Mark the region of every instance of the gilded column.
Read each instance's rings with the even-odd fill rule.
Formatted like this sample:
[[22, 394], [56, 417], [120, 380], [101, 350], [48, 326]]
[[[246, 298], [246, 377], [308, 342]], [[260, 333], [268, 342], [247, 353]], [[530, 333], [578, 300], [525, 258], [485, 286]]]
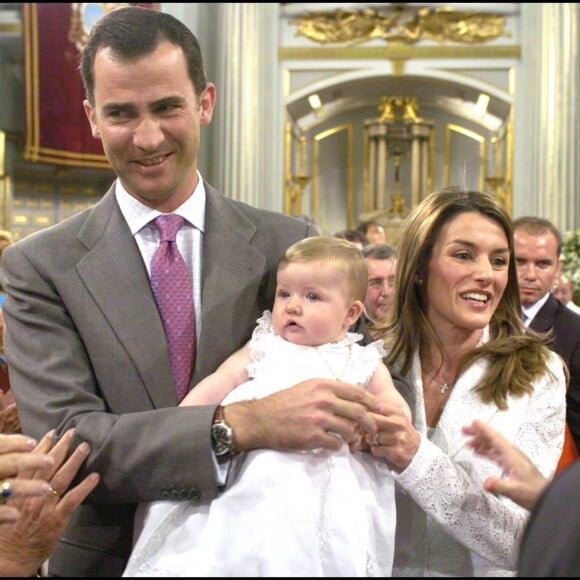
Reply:
[[414, 125], [411, 130], [411, 180], [410, 203], [410, 207], [413, 208], [418, 204], [421, 198], [421, 169], [422, 165], [421, 158], [421, 152], [422, 152], [420, 136], [413, 131]]
[[368, 129], [369, 148], [368, 163], [368, 206], [363, 208], [364, 213], [376, 208], [377, 182], [376, 174], [377, 160], [377, 144], [375, 136], [374, 127], [371, 125]]
[[385, 208], [385, 199], [387, 192], [387, 142], [386, 131], [381, 134], [378, 140], [377, 159], [377, 171], [376, 194], [375, 198], [376, 202], [375, 208], [381, 210]]

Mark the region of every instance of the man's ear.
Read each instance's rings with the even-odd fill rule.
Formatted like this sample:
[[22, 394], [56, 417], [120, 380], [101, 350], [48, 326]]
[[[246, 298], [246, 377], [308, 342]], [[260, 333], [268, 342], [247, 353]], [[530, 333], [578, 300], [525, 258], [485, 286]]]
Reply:
[[209, 125], [212, 119], [216, 98], [216, 89], [214, 84], [208, 81], [200, 97], [200, 125], [205, 126]]
[[91, 129], [92, 136], [97, 139], [100, 139], [100, 132], [96, 120], [96, 116], [93, 109], [91, 105], [86, 98], [83, 102], [84, 111], [89, 122]]

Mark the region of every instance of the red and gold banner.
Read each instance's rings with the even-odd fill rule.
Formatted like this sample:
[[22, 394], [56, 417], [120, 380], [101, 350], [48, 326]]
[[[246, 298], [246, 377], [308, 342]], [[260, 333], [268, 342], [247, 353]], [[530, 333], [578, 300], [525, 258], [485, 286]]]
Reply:
[[[93, 138], [83, 107], [84, 89], [79, 69], [80, 51], [94, 21], [105, 12], [128, 4], [124, 3], [23, 3], [22, 14], [25, 61], [26, 136], [24, 158], [29, 161], [72, 166], [109, 168], [100, 140]], [[151, 8], [158, 9], [158, 3], [132, 3]]]

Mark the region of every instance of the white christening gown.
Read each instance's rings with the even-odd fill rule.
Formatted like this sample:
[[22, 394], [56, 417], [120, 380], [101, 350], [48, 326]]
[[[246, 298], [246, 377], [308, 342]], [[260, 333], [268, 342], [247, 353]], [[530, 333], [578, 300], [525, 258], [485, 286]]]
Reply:
[[[339, 451], [322, 450], [291, 452], [262, 449], [240, 454], [233, 459], [228, 488], [207, 506], [185, 501], [160, 501], [142, 505], [145, 511], [144, 525], [123, 576], [161, 576], [184, 577], [225, 576], [391, 576], [396, 518], [394, 496], [394, 482], [385, 463], [364, 452], [351, 453], [345, 443]], [[224, 399], [224, 403], [262, 397], [312, 377], [340, 378], [344, 382], [366, 384], [384, 354], [380, 340], [365, 347], [357, 344], [362, 335], [350, 333], [339, 342], [317, 347], [295, 345], [282, 339], [273, 332], [270, 313], [266, 312], [259, 321], [251, 342], [250, 380], [236, 388]]]

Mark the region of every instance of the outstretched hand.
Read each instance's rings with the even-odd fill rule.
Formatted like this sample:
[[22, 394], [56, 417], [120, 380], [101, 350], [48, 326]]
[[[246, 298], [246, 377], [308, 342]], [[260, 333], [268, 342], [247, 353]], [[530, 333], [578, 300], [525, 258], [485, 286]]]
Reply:
[[488, 477], [484, 483], [484, 488], [488, 491], [506, 496], [530, 511], [549, 482], [526, 455], [486, 423], [476, 420], [472, 424], [463, 427], [463, 432], [473, 437], [465, 444], [470, 447], [478, 454], [486, 457], [494, 461], [503, 469], [504, 477]]

